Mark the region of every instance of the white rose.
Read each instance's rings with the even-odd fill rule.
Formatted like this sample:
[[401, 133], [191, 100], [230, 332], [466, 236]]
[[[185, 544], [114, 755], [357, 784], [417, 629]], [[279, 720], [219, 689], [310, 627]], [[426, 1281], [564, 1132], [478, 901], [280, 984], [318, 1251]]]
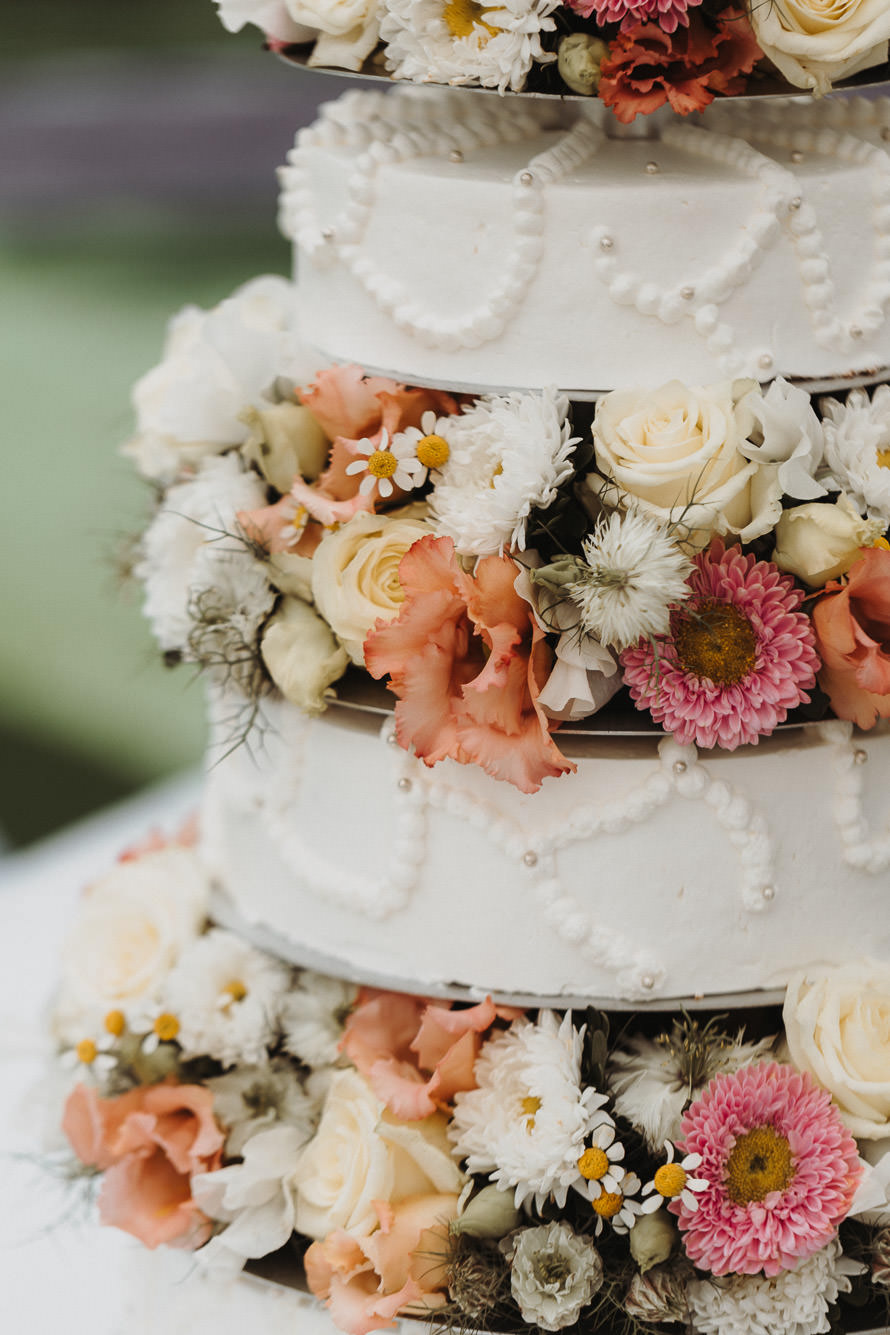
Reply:
[[758, 43], [767, 56], [791, 84], [825, 94], [835, 81], [887, 61], [890, 35], [890, 10], [886, 0], [781, 0], [780, 4], [771, 0], [748, 0], [749, 17]]
[[752, 381], [727, 382], [693, 390], [676, 380], [656, 390], [620, 390], [603, 396], [598, 402], [593, 428], [597, 465], [602, 476], [590, 473], [585, 482], [598, 495], [608, 497], [617, 491], [635, 499], [636, 508], [665, 524], [672, 524], [690, 547], [704, 547], [712, 533], [738, 533], [746, 541], [768, 530], [770, 523], [763, 512], [769, 497], [760, 495], [757, 483], [760, 465], [741, 454], [755, 423], [747, 397], [756, 386]]
[[287, 0], [216, 0], [220, 21], [229, 32], [239, 32], [246, 24], [252, 24], [277, 41], [298, 43], [310, 41], [314, 35], [314, 30], [294, 21], [289, 11]]
[[340, 36], [353, 33], [356, 27], [363, 31], [372, 25], [375, 34], [372, 46], [376, 44], [376, 37], [379, 11], [383, 6], [376, 0], [286, 0], [287, 8], [292, 19], [298, 23], [312, 27], [325, 34]]
[[849, 1130], [856, 1138], [879, 1139], [890, 1135], [890, 964], [865, 959], [839, 967], [819, 966], [796, 973], [789, 979], [783, 1015], [789, 1052], [794, 1065], [810, 1074], [831, 1093]]
[[316, 1136], [301, 1154], [291, 1180], [297, 1188], [296, 1230], [319, 1241], [338, 1228], [357, 1236], [368, 1236], [379, 1223], [374, 1201], [394, 1204], [412, 1196], [461, 1192], [465, 1179], [450, 1154], [444, 1115], [434, 1114], [421, 1122], [403, 1123], [391, 1118], [359, 1073], [349, 1068], [333, 1075]]
[[199, 936], [208, 910], [210, 887], [208, 876], [195, 851], [175, 845], [118, 863], [114, 869], [88, 889], [63, 952], [62, 977], [55, 1024], [62, 1039], [77, 1042], [111, 1010], [120, 1010], [129, 1016], [156, 997], [183, 950]]
[[883, 531], [883, 522], [863, 519], [844, 493], [833, 503], [812, 503], [784, 510], [775, 530], [776, 547], [771, 558], [778, 568], [799, 577], [809, 588], [816, 589], [847, 572], [860, 555], [862, 548], [872, 546]]
[[145, 476], [164, 482], [174, 479], [184, 466], [244, 442], [249, 432], [243, 415], [248, 407], [269, 407], [274, 401], [276, 380], [281, 375], [293, 383], [302, 383], [315, 366], [294, 332], [296, 314], [294, 285], [283, 278], [268, 276], [253, 280], [209, 312], [189, 306], [171, 320], [161, 362], [138, 381], [132, 393], [137, 420], [137, 437], [125, 448]]
[[326, 622], [309, 605], [298, 598], [285, 597], [266, 627], [261, 644], [262, 657], [275, 684], [285, 698], [307, 713], [319, 713], [324, 711], [326, 690], [346, 671], [349, 660], [347, 653], [337, 642]]
[[364, 665], [363, 642], [378, 619], [391, 620], [398, 615], [405, 596], [398, 573], [401, 560], [412, 544], [432, 532], [424, 520], [425, 506], [416, 504], [387, 515], [376, 515], [360, 512], [339, 528], [326, 534], [312, 558], [312, 594], [317, 607], [343, 644], [355, 664]]

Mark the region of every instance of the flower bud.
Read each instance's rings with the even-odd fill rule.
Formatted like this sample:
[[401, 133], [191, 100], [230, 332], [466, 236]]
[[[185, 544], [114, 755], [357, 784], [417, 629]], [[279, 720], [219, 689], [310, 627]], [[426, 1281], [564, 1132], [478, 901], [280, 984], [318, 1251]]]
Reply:
[[586, 32], [573, 32], [562, 38], [558, 49], [557, 66], [560, 77], [572, 92], [587, 95], [595, 95], [600, 81], [601, 63], [609, 54], [607, 45], [600, 39]]
[[518, 1226], [521, 1217], [513, 1202], [513, 1192], [500, 1190], [497, 1186], [489, 1185], [473, 1196], [461, 1214], [449, 1224], [449, 1231], [453, 1234], [464, 1234], [470, 1237], [482, 1239], [499, 1239]]
[[639, 1215], [629, 1235], [630, 1251], [639, 1268], [643, 1275], [653, 1267], [668, 1259], [678, 1238], [678, 1231], [672, 1217], [660, 1210], [653, 1213]]
[[834, 503], [808, 503], [783, 511], [775, 530], [776, 547], [772, 559], [780, 569], [797, 576], [810, 588], [821, 588], [829, 581], [847, 572], [859, 557], [861, 548], [872, 546], [883, 531], [883, 522], [862, 518], [846, 495], [842, 494]]

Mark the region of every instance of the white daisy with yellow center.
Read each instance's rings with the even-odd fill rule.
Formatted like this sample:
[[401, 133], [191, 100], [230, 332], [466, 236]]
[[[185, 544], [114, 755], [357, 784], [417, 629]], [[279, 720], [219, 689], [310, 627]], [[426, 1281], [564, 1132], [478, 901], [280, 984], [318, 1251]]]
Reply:
[[362, 495], [369, 495], [376, 490], [381, 498], [387, 499], [393, 495], [394, 488], [398, 487], [405, 493], [417, 486], [416, 463], [412, 442], [406, 439], [403, 432], [391, 440], [387, 430], [383, 429], [378, 440], [363, 439], [357, 442], [355, 448], [358, 455], [346, 468], [347, 475], [366, 474], [358, 488]]
[[77, 1070], [82, 1074], [87, 1073], [95, 1077], [101, 1077], [110, 1073], [118, 1063], [118, 1057], [114, 1050], [118, 1039], [127, 1027], [122, 1011], [112, 1009], [104, 1018], [101, 1032], [84, 1036], [63, 1053], [61, 1063], [65, 1069]]
[[279, 539], [290, 547], [296, 546], [304, 534], [309, 518], [307, 509], [293, 497], [289, 497], [281, 507], [280, 516], [282, 521], [282, 526], [279, 532]]
[[589, 1196], [592, 1201], [601, 1194], [618, 1192], [626, 1172], [622, 1162], [626, 1153], [623, 1144], [617, 1140], [614, 1124], [608, 1119], [594, 1130], [586, 1147], [578, 1160], [578, 1170], [587, 1183]]
[[695, 1194], [706, 1190], [710, 1184], [708, 1180], [691, 1176], [702, 1164], [702, 1156], [696, 1153], [686, 1155], [682, 1160], [675, 1161], [675, 1147], [671, 1142], [665, 1141], [666, 1162], [658, 1168], [653, 1178], [642, 1187], [642, 1195], [648, 1198], [642, 1205], [643, 1213], [654, 1213], [667, 1201], [679, 1198], [690, 1211], [696, 1211], [700, 1207]]
[[437, 418], [435, 413], [429, 410], [422, 415], [420, 427], [408, 427], [395, 438], [395, 442], [404, 442], [409, 445], [416, 464], [414, 471], [415, 485], [420, 486], [425, 483], [431, 472], [437, 472], [445, 467], [450, 457], [451, 449], [448, 438], [449, 425], [453, 419], [449, 417]]
[[615, 1234], [626, 1235], [634, 1225], [644, 1207], [634, 1198], [640, 1189], [640, 1179], [634, 1172], [625, 1172], [619, 1187], [611, 1191], [603, 1191], [591, 1204], [596, 1219], [595, 1236], [599, 1238], [607, 1224]]

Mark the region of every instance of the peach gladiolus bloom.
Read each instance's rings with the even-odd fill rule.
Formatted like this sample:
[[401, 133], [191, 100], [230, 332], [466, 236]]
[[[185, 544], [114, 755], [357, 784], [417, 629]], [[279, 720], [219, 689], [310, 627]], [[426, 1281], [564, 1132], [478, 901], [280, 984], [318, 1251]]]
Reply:
[[387, 1202], [374, 1202], [381, 1225], [367, 1237], [355, 1238], [341, 1229], [312, 1244], [303, 1259], [310, 1291], [326, 1303], [336, 1327], [350, 1335], [365, 1335], [374, 1330], [391, 1326], [395, 1315], [403, 1311], [425, 1316], [445, 1303], [447, 1223], [456, 1216], [458, 1197], [449, 1193], [411, 1197], [391, 1207]]
[[99, 1197], [100, 1220], [134, 1235], [150, 1249], [164, 1244], [191, 1250], [204, 1244], [213, 1228], [191, 1198], [190, 1176], [220, 1167], [224, 1137], [212, 1115], [212, 1094], [204, 1087], [166, 1083], [134, 1090], [114, 1098], [100, 1098], [92, 1088], [78, 1084], [66, 1102], [62, 1126], [79, 1160], [105, 1173]]
[[828, 584], [814, 607], [813, 620], [818, 650], [823, 664], [818, 683], [829, 697], [832, 708], [839, 718], [852, 721], [865, 730], [871, 728], [879, 718], [890, 717], [890, 551], [882, 548], [864, 549], [844, 580]]
[[483, 1033], [499, 1018], [511, 1021], [523, 1013], [514, 1007], [496, 1007], [490, 998], [476, 1005], [455, 1010], [450, 1002], [437, 1003], [404, 994], [363, 989], [356, 1007], [347, 1020], [340, 1047], [369, 1083], [375, 1094], [397, 1119], [416, 1122], [451, 1104], [456, 1093], [476, 1087], [474, 1068]]
[[516, 564], [507, 556], [486, 556], [479, 561], [473, 576], [466, 574], [456, 560], [452, 539], [428, 537], [415, 542], [400, 562], [399, 578], [407, 596], [396, 621], [378, 621], [364, 644], [366, 666], [373, 677], [390, 676], [389, 687], [399, 699], [395, 711], [396, 740], [430, 766], [447, 757], [461, 763], [476, 763], [494, 778], [507, 780], [526, 793], [538, 791], [544, 778], [573, 771], [576, 767], [561, 754], [550, 734], [550, 723], [537, 702], [550, 670], [552, 654], [525, 601], [515, 592]]

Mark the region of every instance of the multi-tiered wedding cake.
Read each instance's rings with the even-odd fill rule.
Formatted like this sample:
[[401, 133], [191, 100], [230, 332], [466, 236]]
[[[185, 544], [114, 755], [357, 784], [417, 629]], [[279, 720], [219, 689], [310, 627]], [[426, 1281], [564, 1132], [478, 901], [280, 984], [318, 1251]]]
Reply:
[[789, 1335], [883, 1326], [890, 1301], [890, 542], [890, 97], [802, 98], [850, 75], [885, 73], [890, 22], [883, 0], [738, 6], [719, 0], [512, 0], [502, 9], [463, 0], [219, 3], [231, 27], [253, 19], [286, 57], [379, 73], [385, 65], [400, 87], [347, 93], [299, 135], [282, 175], [281, 224], [296, 246], [298, 282], [259, 278], [210, 312], [187, 309], [173, 323], [162, 361], [136, 388], [137, 435], [128, 449], [159, 495], [137, 565], [161, 650], [206, 671], [214, 741], [199, 829], [133, 850], [87, 894], [66, 954], [55, 1028], [77, 1077], [63, 1122], [78, 1160], [101, 1174], [100, 1215], [149, 1244], [185, 1247], [229, 1270], [269, 1262], [288, 1284], [299, 1274], [349, 1335], [425, 1314], [466, 1331], [629, 1330], [679, 1322], [692, 1331]]

